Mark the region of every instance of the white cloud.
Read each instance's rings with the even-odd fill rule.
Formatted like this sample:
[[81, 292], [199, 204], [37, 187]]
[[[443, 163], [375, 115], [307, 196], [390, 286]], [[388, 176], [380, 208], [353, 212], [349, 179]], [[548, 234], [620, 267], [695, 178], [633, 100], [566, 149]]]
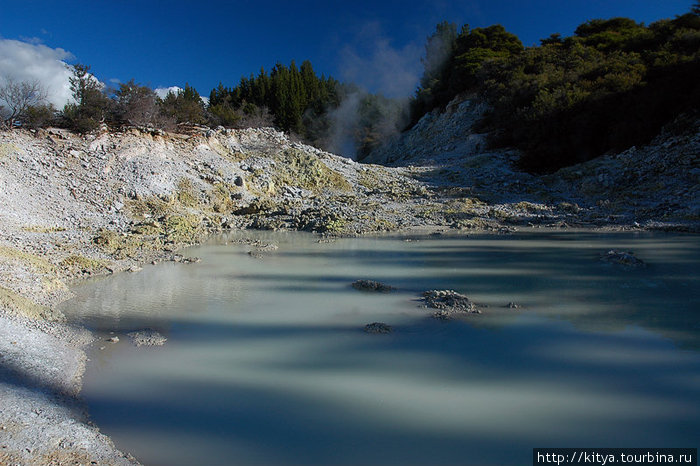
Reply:
[[64, 61], [74, 58], [72, 54], [61, 48], [53, 49], [45, 45], [32, 41], [33, 43], [7, 39], [0, 39], [0, 82], [5, 77], [10, 77], [17, 81], [30, 81], [37, 80], [48, 90], [48, 101], [54, 104], [60, 110], [67, 102], [72, 101], [69, 79], [73, 74]]
[[164, 99], [167, 95], [167, 94], [171, 92], [176, 95], [180, 92], [184, 90], [183, 89], [177, 86], [172, 86], [168, 87], [161, 87], [154, 89], [154, 92], [162, 99]]
[[[177, 95], [178, 93], [183, 91], [184, 89], [177, 86], [172, 86], [168, 87], [161, 87], [154, 89], [155, 94], [162, 99], [166, 97], [168, 93], [172, 92], [172, 93]], [[209, 104], [209, 98], [199, 95], [203, 103], [208, 106]]]

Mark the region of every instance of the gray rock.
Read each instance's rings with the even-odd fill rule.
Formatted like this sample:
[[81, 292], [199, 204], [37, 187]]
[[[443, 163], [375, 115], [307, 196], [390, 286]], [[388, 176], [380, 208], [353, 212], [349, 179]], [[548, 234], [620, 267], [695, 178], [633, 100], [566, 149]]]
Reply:
[[636, 257], [633, 252], [627, 251], [609, 250], [609, 251], [601, 255], [601, 261], [608, 263], [616, 264], [631, 268], [645, 267], [646, 265], [644, 262]]
[[156, 331], [151, 329], [142, 330], [131, 332], [127, 334], [131, 340], [134, 345], [138, 347], [143, 346], [161, 346], [168, 340], [163, 335]]
[[385, 292], [389, 292], [396, 289], [394, 287], [384, 284], [380, 282], [369, 280], [358, 280], [352, 283], [352, 287], [358, 290], [363, 291]]
[[252, 244], [254, 245], [256, 250], [260, 252], [269, 252], [277, 250], [279, 248], [277, 244], [271, 243], [270, 243], [257, 242]]
[[364, 326], [364, 332], [372, 334], [387, 334], [392, 332], [393, 328], [389, 325], [384, 323], [378, 322], [374, 322]]
[[446, 320], [451, 319], [460, 315], [475, 314], [480, 314], [481, 312], [469, 298], [453, 290], [431, 290], [423, 293], [423, 297], [425, 306], [436, 310], [432, 315], [434, 318]]

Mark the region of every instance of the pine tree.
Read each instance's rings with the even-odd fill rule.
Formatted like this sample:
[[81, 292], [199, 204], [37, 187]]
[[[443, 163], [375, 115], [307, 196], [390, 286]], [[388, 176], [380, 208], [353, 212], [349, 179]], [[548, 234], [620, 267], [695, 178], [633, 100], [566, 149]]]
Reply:
[[166, 117], [174, 118], [177, 123], [201, 124], [205, 122], [204, 113], [204, 104], [198, 92], [192, 87], [186, 84], [184, 89], [177, 93], [169, 92], [161, 104], [161, 111]]
[[[241, 78], [238, 85], [229, 89], [221, 84], [210, 92], [210, 110], [221, 123], [223, 113], [237, 112], [246, 115], [265, 115], [254, 121], [267, 121], [267, 108], [272, 113], [276, 127], [286, 131], [292, 131], [303, 136], [309, 135], [308, 127], [312, 124], [310, 120], [321, 117], [328, 108], [335, 108], [339, 105], [337, 88], [339, 83], [334, 79], [316, 75], [310, 62], [305, 60], [299, 68], [293, 60], [288, 67], [278, 62], [268, 74], [263, 67], [257, 75]], [[219, 107], [226, 102], [230, 107]]]
[[88, 132], [98, 127], [100, 123], [104, 121], [110, 106], [111, 102], [103, 92], [103, 85], [89, 72], [90, 68], [89, 65], [77, 64], [72, 67], [73, 75], [69, 80], [73, 98], [75, 102], [67, 104], [64, 108], [63, 113], [63, 117], [67, 125], [71, 128], [80, 132]]

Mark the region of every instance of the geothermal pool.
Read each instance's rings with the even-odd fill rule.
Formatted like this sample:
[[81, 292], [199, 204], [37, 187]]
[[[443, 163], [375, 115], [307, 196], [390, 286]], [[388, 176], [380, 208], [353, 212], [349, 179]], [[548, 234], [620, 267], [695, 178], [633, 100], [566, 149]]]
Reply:
[[[90, 350], [82, 395], [93, 420], [121, 448], [147, 465], [234, 464], [530, 464], [534, 447], [700, 447], [700, 243], [698, 236], [660, 233], [600, 233], [565, 231], [533, 231], [506, 235], [356, 238], [322, 242], [314, 235], [298, 233], [237, 233], [185, 251], [203, 260], [195, 264], [166, 263], [82, 284], [62, 309], [74, 320], [96, 330], [101, 338]], [[455, 289], [481, 305], [484, 313], [453, 322], [433, 319], [417, 298], [428, 289]], [[163, 347], [133, 347], [125, 333], [144, 328], [156, 329], [169, 339]], [[648, 267], [630, 269], [598, 260], [609, 249], [632, 250]], [[357, 279], [375, 279], [398, 288], [389, 294], [359, 292], [349, 285]], [[252, 246], [237, 242], [243, 237], [278, 244], [277, 250], [250, 256]], [[393, 326], [392, 334], [365, 334], [363, 325], [378, 321]], [[117, 344], [104, 341], [112, 332], [121, 339]], [[505, 307], [510, 301], [520, 304], [519, 310]]]

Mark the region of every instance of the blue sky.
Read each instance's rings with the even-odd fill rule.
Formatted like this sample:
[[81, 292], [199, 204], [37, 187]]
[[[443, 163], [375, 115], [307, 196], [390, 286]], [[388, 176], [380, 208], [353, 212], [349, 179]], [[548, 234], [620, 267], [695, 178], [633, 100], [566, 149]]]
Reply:
[[[241, 76], [256, 72], [263, 66], [268, 70], [278, 61], [285, 63], [309, 59], [317, 71], [345, 80], [355, 80], [374, 91], [394, 96], [412, 94], [421, 71], [420, 58], [426, 36], [432, 32], [436, 23], [445, 19], [461, 25], [468, 22], [473, 28], [499, 23], [518, 36], [525, 45], [532, 45], [555, 31], [569, 36], [577, 25], [589, 19], [625, 16], [647, 23], [687, 12], [693, 0], [495, 0], [435, 1], [232, 1], [177, 1], [93, 0], [89, 1], [21, 0], [4, 2], [0, 14], [0, 39], [19, 41], [40, 48], [45, 54], [60, 49], [54, 56], [68, 62], [88, 64], [99, 79], [106, 83], [133, 79], [156, 88], [191, 83], [205, 97], [220, 81], [227, 85], [236, 84]], [[8, 43], [5, 49], [0, 48], [0, 63], [10, 48]], [[20, 67], [30, 68], [30, 61], [23, 61]], [[5, 70], [12, 59], [6, 55]]]

